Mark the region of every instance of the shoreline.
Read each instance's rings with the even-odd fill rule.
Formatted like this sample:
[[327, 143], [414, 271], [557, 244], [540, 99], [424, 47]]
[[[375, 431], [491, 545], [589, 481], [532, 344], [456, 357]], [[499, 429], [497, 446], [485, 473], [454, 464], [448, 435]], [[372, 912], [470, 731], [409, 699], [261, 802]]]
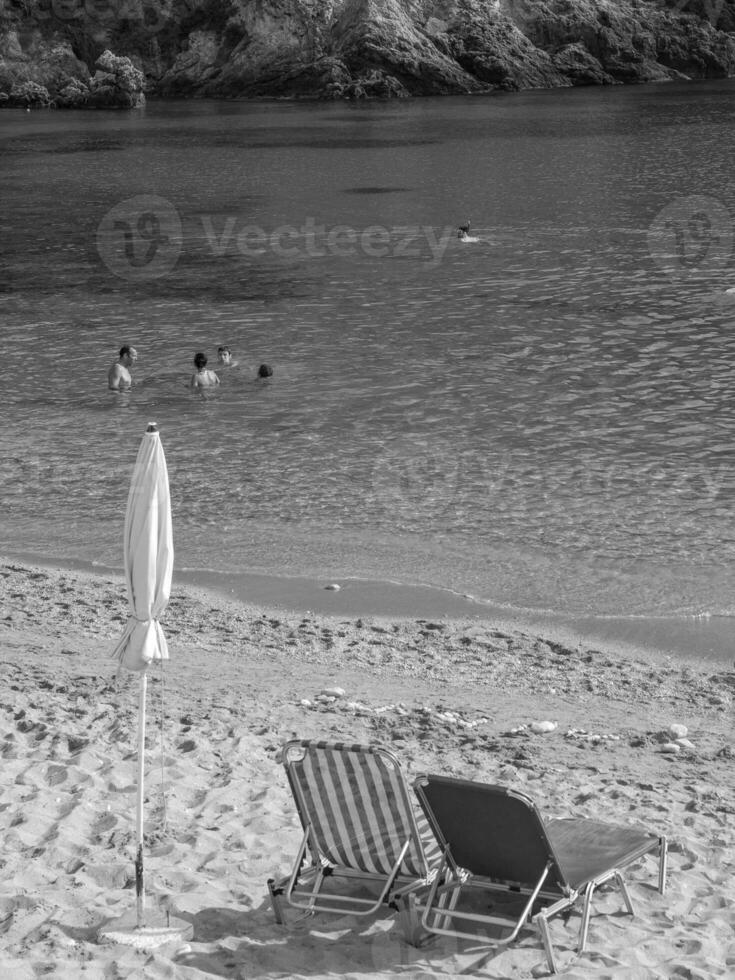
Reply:
[[581, 816], [667, 834], [670, 843], [667, 893], [657, 894], [648, 857], [626, 875], [637, 916], [624, 916], [618, 890], [601, 888], [597, 894], [586, 953], [576, 953], [580, 914], [553, 923], [554, 940], [564, 980], [608, 980], [620, 976], [726, 978], [732, 965], [735, 894], [732, 841], [735, 816], [733, 712], [735, 672], [713, 674], [709, 664], [624, 656], [502, 627], [491, 620], [349, 618], [343, 615], [269, 611], [177, 579], [163, 622], [171, 660], [149, 670], [145, 822], [147, 910], [168, 911], [191, 926], [192, 938], [150, 950], [100, 942], [99, 931], [131, 913], [135, 900], [135, 802], [139, 674], [117, 671], [111, 653], [127, 621], [127, 603], [122, 575], [0, 560], [0, 639], [6, 682], [0, 695], [0, 739], [5, 777], [0, 829], [4, 842], [4, 885], [0, 892], [3, 938], [0, 971], [19, 980], [33, 980], [53, 963], [55, 980], [77, 980], [81, 974], [152, 980], [195, 974], [204, 980], [350, 977], [354, 980], [419, 976], [434, 980], [461, 975], [496, 980], [545, 975], [543, 946], [536, 934], [499, 951], [439, 937], [421, 948], [407, 946], [389, 908], [367, 925], [347, 916], [288, 917], [286, 926], [276, 924], [267, 899], [266, 880], [290, 870], [303, 832], [277, 755], [285, 740], [296, 737], [379, 744], [396, 752], [409, 784], [421, 772], [436, 772], [518, 788], [534, 799], [545, 818]]
[[[405, 98], [414, 101], [464, 99], [483, 99], [543, 93], [563, 94], [575, 91], [575, 85], [558, 85], [534, 86], [510, 90], [493, 85], [471, 91], [455, 91], [424, 93], [411, 93], [398, 99], [367, 93], [358, 100], [349, 97], [325, 98], [323, 93], [304, 95], [260, 94], [206, 96], [145, 93], [145, 101], [133, 106], [56, 103], [54, 96], [49, 103], [27, 103], [0, 101], [0, 111], [24, 113], [28, 110], [52, 112], [82, 112], [86, 113], [105, 112], [144, 112], [147, 107], [163, 104], [196, 104], [217, 103], [223, 105], [251, 104], [268, 106], [333, 105], [338, 108], [357, 104], [368, 105], [391, 105]], [[733, 76], [684, 76], [618, 82], [616, 88], [638, 89], [680, 86], [686, 88], [699, 84], [732, 82]], [[609, 83], [593, 83], [583, 87], [606, 94], [610, 88]]]
[[[531, 630], [524, 624], [479, 617], [436, 615], [418, 609], [400, 616], [360, 614], [287, 608], [275, 599], [265, 606], [212, 588], [197, 575], [191, 582], [174, 577], [168, 608], [160, 620], [174, 661], [193, 652], [209, 653], [208, 669], [233, 656], [272, 666], [273, 650], [288, 669], [284, 677], [295, 696], [299, 691], [296, 666], [303, 667], [308, 683], [367, 684], [377, 680], [407, 696], [442, 695], [482, 711], [490, 689], [521, 693], [522, 711], [567, 700], [569, 711], [587, 710], [601, 692], [615, 695], [621, 702], [617, 717], [640, 727], [659, 712], [661, 725], [681, 707], [688, 722], [732, 711], [735, 672], [694, 658], [687, 660], [650, 650], [593, 645], [579, 637]], [[39, 650], [74, 652], [61, 647], [74, 635], [84, 649], [111, 653], [129, 615], [124, 576], [116, 571], [23, 562], [0, 557], [0, 597], [7, 612], [0, 625], [25, 644], [25, 626]], [[96, 659], [96, 669], [111, 675], [117, 671], [113, 660]], [[580, 681], [592, 696], [580, 695]], [[510, 712], [519, 710], [519, 704], [511, 699]], [[215, 668], [211, 681], [221, 682]], [[600, 709], [609, 715], [610, 703]]]
[[[521, 693], [520, 705], [513, 697], [504, 708], [509, 722], [518, 711], [543, 711], [568, 701], [564, 711], [570, 720], [581, 708], [586, 715], [601, 691], [621, 700], [616, 723], [646, 728], [659, 713], [659, 725], [679, 720], [690, 726], [699, 724], [705, 716], [732, 710], [735, 672], [724, 665], [633, 646], [602, 644], [563, 630], [539, 630], [527, 624], [487, 617], [451, 615], [417, 607], [400, 615], [370, 614], [363, 605], [357, 614], [335, 609], [294, 608], [276, 595], [265, 605], [213, 587], [198, 574], [174, 576], [169, 603], [161, 622], [174, 661], [194, 648], [216, 658], [236, 656], [260, 662], [265, 647], [289, 665], [285, 676], [293, 685], [299, 671], [292, 673], [291, 655], [297, 654], [308, 684], [331, 684], [359, 690], [377, 680], [400, 698], [442, 695], [481, 713], [488, 698], [487, 686]], [[43, 650], [56, 648], [42, 639], [44, 626], [56, 627], [58, 637], [87, 621], [91, 632], [84, 645], [98, 649], [101, 637], [111, 653], [129, 614], [123, 572], [16, 561], [0, 556], [0, 599], [11, 582], [25, 583], [25, 591], [9, 591], [4, 626], [14, 631], [42, 608], [34, 635]], [[116, 670], [114, 662], [105, 658], [96, 665], [111, 676]], [[80, 612], [76, 613], [73, 596], [81, 593]], [[610, 703], [600, 707], [603, 715], [611, 715]], [[579, 698], [580, 681], [588, 693]], [[373, 657], [375, 645], [382, 650], [379, 658]], [[100, 596], [94, 609], [90, 596]], [[325, 591], [329, 603], [336, 594]], [[294, 698], [301, 688], [291, 686]]]
[[[404, 620], [428, 617], [457, 621], [488, 621], [505, 628], [537, 633], [567, 644], [587, 645], [598, 644], [625, 656], [671, 657], [704, 666], [720, 667], [732, 665], [735, 654], [735, 644], [732, 637], [735, 619], [723, 616], [691, 617], [659, 617], [585, 616], [510, 608], [434, 586], [407, 584], [384, 580], [350, 578], [335, 580], [250, 572], [226, 572], [174, 567], [173, 584], [203, 590], [249, 607], [288, 613], [313, 613], [323, 616], [365, 617]], [[123, 568], [80, 559], [61, 560], [29, 553], [10, 552], [1, 558], [51, 569], [77, 571], [98, 576], [111, 575], [123, 577]]]

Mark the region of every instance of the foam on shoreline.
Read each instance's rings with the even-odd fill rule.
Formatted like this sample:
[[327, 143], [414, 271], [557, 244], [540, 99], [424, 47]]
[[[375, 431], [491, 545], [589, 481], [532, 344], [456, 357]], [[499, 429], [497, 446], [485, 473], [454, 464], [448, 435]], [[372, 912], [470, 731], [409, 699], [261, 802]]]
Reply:
[[[174, 583], [205, 590], [252, 608], [297, 613], [313, 613], [325, 616], [367, 617], [403, 620], [430, 617], [451, 620], [477, 620], [494, 622], [507, 628], [548, 636], [568, 644], [597, 644], [625, 656], [670, 656], [696, 664], [731, 665], [733, 658], [732, 633], [735, 623], [731, 617], [629, 617], [573, 616], [551, 611], [524, 610], [482, 601], [472, 596], [430, 586], [364, 579], [321, 579], [249, 572], [220, 572], [204, 569], [174, 568]], [[65, 562], [32, 554], [18, 554], [17, 561], [61, 570], [66, 569], [97, 575], [123, 575], [122, 568], [78, 560]], [[329, 589], [332, 584], [340, 585], [338, 590]]]

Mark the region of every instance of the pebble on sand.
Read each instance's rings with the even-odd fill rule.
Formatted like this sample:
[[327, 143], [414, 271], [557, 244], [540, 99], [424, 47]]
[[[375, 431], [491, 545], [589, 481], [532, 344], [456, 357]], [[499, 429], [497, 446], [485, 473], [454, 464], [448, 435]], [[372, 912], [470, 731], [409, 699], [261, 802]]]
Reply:
[[328, 687], [324, 688], [320, 691], [320, 695], [337, 699], [345, 697], [346, 692], [343, 688], [334, 686], [336, 687]]
[[543, 721], [531, 723], [530, 728], [533, 733], [541, 734], [553, 732], [559, 726], [554, 722], [546, 720]]

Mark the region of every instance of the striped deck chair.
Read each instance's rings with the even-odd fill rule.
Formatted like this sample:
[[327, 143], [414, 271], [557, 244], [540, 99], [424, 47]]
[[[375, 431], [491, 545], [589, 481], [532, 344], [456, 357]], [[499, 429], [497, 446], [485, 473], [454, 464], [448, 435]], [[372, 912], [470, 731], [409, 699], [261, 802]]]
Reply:
[[[428, 886], [441, 853], [414, 801], [395, 755], [388, 750], [361, 745], [310, 740], [291, 740], [284, 745], [282, 759], [304, 832], [291, 874], [281, 880], [270, 879], [268, 885], [276, 922], [284, 922], [281, 898], [306, 913], [327, 912], [368, 916], [387, 904], [396, 910], [399, 897]], [[404, 930], [408, 933], [412, 920], [402, 914]], [[417, 821], [423, 823], [423, 836]]]
[[[549, 926], [551, 916], [570, 913], [579, 901], [583, 906], [577, 951], [584, 952], [593, 894], [598, 886], [613, 879], [619, 884], [628, 913], [635, 914], [621, 871], [649, 852], [658, 856], [658, 890], [663, 895], [665, 888], [667, 840], [640, 828], [617, 825], [586, 818], [557, 819], [544, 823], [534, 803], [525, 794], [503, 787], [440, 776], [422, 775], [414, 782], [414, 789], [442, 850], [444, 858], [423, 906], [422, 924], [430, 933], [474, 940], [497, 946], [513, 942], [525, 925], [538, 926], [551, 973], [557, 972]], [[478, 909], [478, 897], [485, 906]]]

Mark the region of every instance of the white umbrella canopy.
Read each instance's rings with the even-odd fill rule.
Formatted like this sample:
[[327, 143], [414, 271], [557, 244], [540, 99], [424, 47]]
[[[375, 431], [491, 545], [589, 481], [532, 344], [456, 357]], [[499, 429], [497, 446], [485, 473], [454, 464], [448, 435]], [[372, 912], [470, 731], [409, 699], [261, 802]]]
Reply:
[[138, 738], [139, 742], [136, 812], [137, 849], [135, 862], [136, 882], [136, 915], [131, 925], [124, 916], [121, 924], [103, 928], [100, 932], [101, 941], [128, 943], [144, 947], [191, 935], [191, 924], [174, 922], [166, 915], [165, 926], [161, 926], [157, 915], [146, 917], [143, 861], [144, 823], [143, 818], [147, 668], [153, 661], [169, 659], [169, 654], [165, 636], [159, 621], [169, 602], [174, 558], [171, 510], [167, 467], [157, 425], [150, 423], [140, 445], [129, 490], [124, 529], [124, 559], [129, 608], [129, 615], [124, 632], [113, 652], [121, 667], [140, 673]]
[[155, 423], [151, 423], [142, 439], [132, 477], [128, 498], [124, 531], [124, 562], [130, 613], [125, 630], [113, 653], [122, 666], [132, 671], [144, 671], [153, 660], [169, 659], [167, 642], [159, 621], [169, 602], [174, 555], [168, 472], [162, 445]]

